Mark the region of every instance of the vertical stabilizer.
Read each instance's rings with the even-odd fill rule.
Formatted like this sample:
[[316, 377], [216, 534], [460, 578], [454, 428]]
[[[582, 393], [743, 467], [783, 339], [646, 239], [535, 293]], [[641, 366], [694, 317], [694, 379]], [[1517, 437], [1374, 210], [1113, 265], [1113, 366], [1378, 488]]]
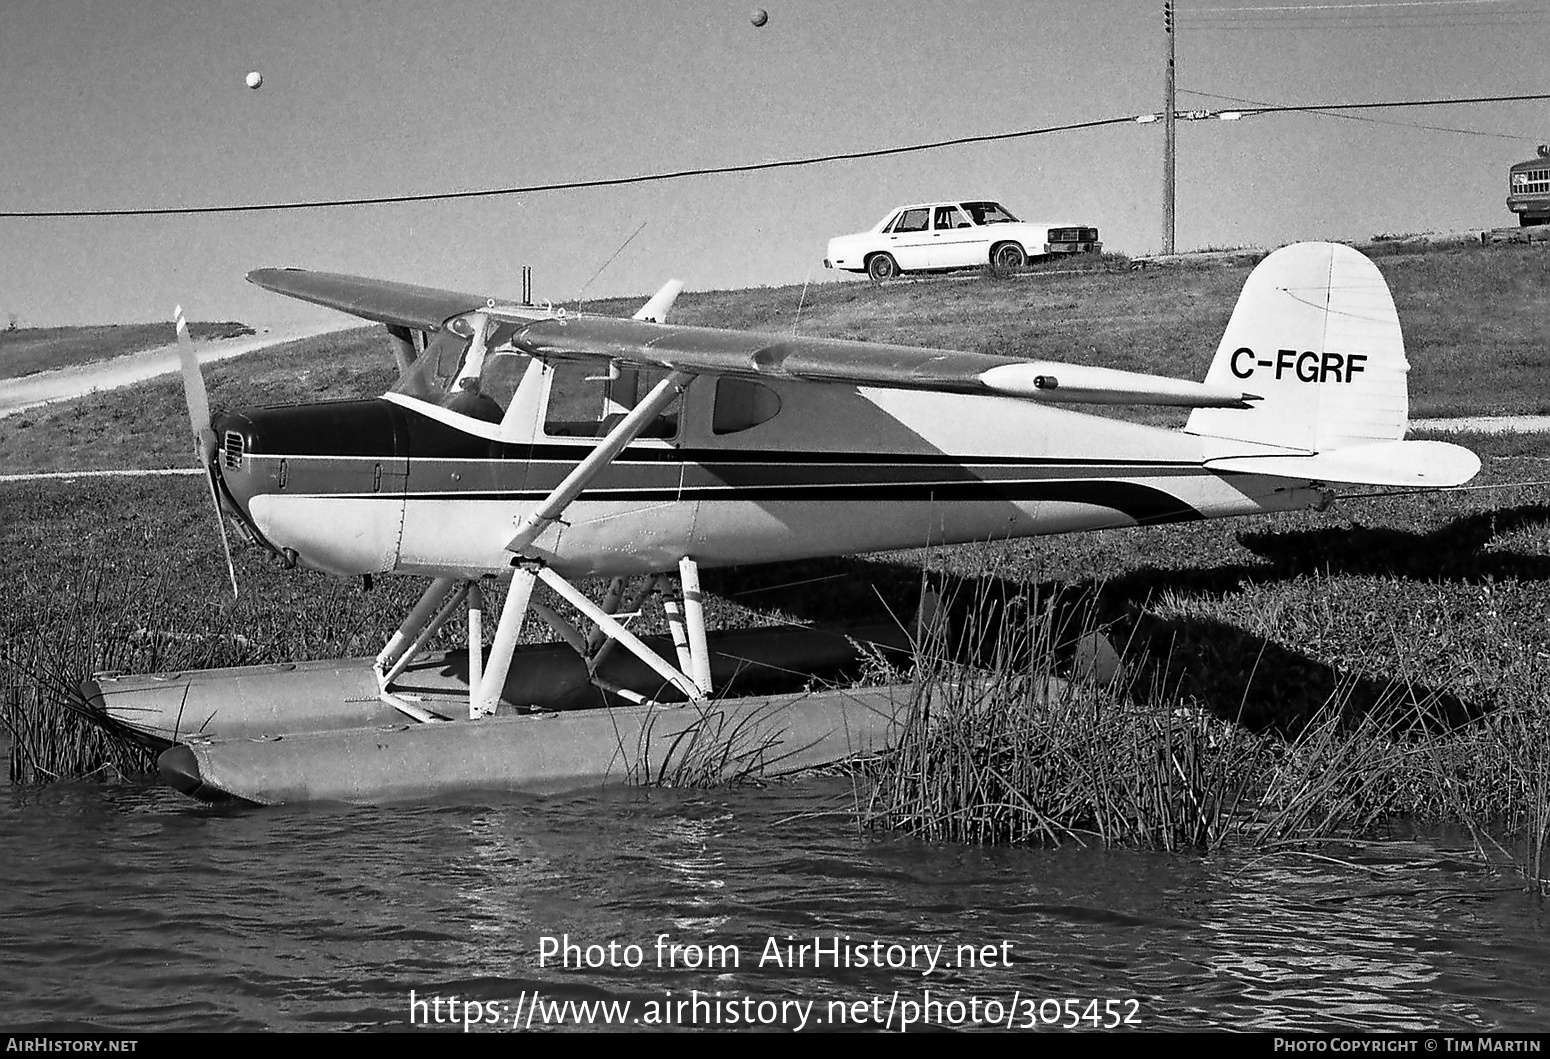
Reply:
[[670, 279], [644, 306], [633, 315], [633, 320], [657, 323], [666, 323], [668, 314], [683, 286], [682, 280]]
[[1408, 417], [1407, 362], [1399, 320], [1387, 285], [1376, 266], [1360, 252], [1338, 243], [1301, 243], [1273, 252], [1254, 269], [1244, 287], [1205, 381], [1209, 384], [1236, 387], [1262, 398], [1249, 409], [1199, 408], [1191, 414], [1185, 430], [1200, 435], [1272, 444], [1314, 452], [1404, 438]]

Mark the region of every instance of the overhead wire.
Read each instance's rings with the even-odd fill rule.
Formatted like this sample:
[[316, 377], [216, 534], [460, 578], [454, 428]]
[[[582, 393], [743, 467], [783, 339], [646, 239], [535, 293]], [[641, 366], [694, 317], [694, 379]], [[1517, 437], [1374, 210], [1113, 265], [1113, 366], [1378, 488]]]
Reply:
[[1275, 113], [1385, 109], [1510, 102], [1542, 101], [1550, 98], [1549, 93], [1502, 96], [1436, 98], [1363, 103], [1266, 105], [1241, 108], [1242, 115]]
[[[275, 202], [182, 206], [0, 211], [2, 219], [45, 219], [195, 215], [253, 213], [462, 200], [640, 184], [704, 176], [765, 171], [923, 152], [957, 146], [994, 142], [1134, 123], [1142, 116], [1126, 115], [1005, 132], [973, 135], [907, 145], [842, 152], [758, 162], [699, 167], [619, 177], [587, 179], [479, 189]], [[1261, 114], [1404, 108], [1550, 100], [1550, 93], [1456, 98], [1437, 98], [1359, 103], [1332, 103], [1285, 105], [1256, 105], [1242, 110], [1242, 116]]]
[[[1401, 127], [1511, 140], [1528, 143], [1538, 142], [1531, 137], [1515, 134], [1456, 128], [1419, 123], [1396, 121], [1364, 115], [1346, 114], [1335, 112], [1313, 112], [1322, 116]], [[1258, 107], [1274, 106], [1263, 101], [1184, 88], [1179, 88], [1179, 92], [1189, 95]]]
[[1191, 13], [1226, 13], [1230, 12], [1305, 11], [1434, 7], [1491, 6], [1515, 2], [1519, 0], [1389, 0], [1383, 3], [1372, 0], [1361, 0], [1361, 2], [1269, 5], [1206, 8], [1194, 8]]
[[1180, 24], [1209, 30], [1318, 29], [1392, 29], [1532, 25], [1550, 20], [1550, 12], [1534, 4], [1524, 4], [1524, 0], [1400, 0], [1388, 3], [1366, 2], [1290, 5], [1252, 5], [1225, 7], [1175, 9], [1175, 17]]
[[0, 218], [49, 218], [182, 215], [259, 212], [456, 200], [640, 184], [703, 176], [762, 171], [928, 151], [957, 146], [1074, 131], [1133, 122], [1131, 115], [1007, 132], [975, 135], [901, 146], [841, 152], [770, 161], [701, 167], [620, 177], [565, 181], [486, 189], [263, 203], [178, 207], [159, 207], [106, 209], [0, 211]]
[[1322, 30], [1327, 29], [1350, 31], [1367, 29], [1374, 30], [1451, 28], [1467, 28], [1541, 25], [1550, 23], [1550, 11], [1542, 15], [1526, 13], [1520, 18], [1483, 20], [1467, 18], [1441, 18], [1427, 21], [1407, 20], [1402, 22], [1369, 20], [1354, 18], [1331, 20], [1237, 19], [1227, 21], [1181, 20], [1181, 24], [1203, 29], [1227, 31], [1261, 31], [1269, 29]]

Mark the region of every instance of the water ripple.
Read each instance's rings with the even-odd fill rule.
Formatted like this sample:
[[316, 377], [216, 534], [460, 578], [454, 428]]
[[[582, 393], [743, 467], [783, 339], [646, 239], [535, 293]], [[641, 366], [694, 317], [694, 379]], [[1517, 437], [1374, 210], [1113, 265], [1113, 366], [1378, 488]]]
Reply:
[[[1299, 1029], [1537, 1029], [1550, 991], [1550, 918], [1541, 904], [1482, 871], [1465, 851], [1417, 838], [1339, 864], [1293, 856], [1265, 858], [941, 846], [858, 834], [842, 783], [730, 792], [614, 791], [560, 798], [380, 808], [312, 808], [237, 812], [206, 809], [157, 787], [76, 785], [0, 791], [0, 950], [0, 1022], [18, 1029], [322, 1029], [405, 1026], [410, 992], [498, 1003], [535, 989], [554, 999], [657, 1001], [698, 991], [824, 1002], [935, 990], [938, 997], [1138, 998], [1143, 1026], [1182, 1028]], [[543, 938], [566, 939], [582, 957], [636, 944], [643, 965], [564, 968], [539, 956]], [[849, 966], [811, 965], [814, 939], [850, 954]], [[976, 966], [919, 965], [931, 945], [949, 962], [973, 952]], [[710, 946], [736, 947], [737, 964], [712, 959]], [[657, 967], [658, 937], [672, 965]]]

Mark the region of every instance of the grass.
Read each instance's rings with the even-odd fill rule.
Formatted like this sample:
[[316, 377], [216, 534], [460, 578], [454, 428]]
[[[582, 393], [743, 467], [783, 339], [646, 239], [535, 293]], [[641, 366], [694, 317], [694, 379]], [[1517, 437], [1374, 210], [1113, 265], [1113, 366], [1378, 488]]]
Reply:
[[[778, 711], [765, 707], [738, 716], [727, 714], [713, 702], [674, 709], [675, 717], [683, 708], [695, 711], [694, 719], [674, 734], [658, 733], [655, 726], [663, 714], [656, 710], [643, 728], [634, 756], [639, 765], [631, 770], [629, 779], [641, 786], [700, 788], [742, 785], [761, 782], [767, 768], [779, 763], [782, 756]], [[650, 765], [655, 747], [660, 748], [660, 757], [654, 768]]]
[[[161, 323], [31, 328], [0, 331], [0, 379], [16, 378], [39, 372], [91, 363], [167, 345], [175, 341], [174, 325], [170, 321]], [[194, 322], [190, 324], [190, 335], [199, 340], [229, 338], [255, 334], [253, 329], [241, 323], [228, 322]]]

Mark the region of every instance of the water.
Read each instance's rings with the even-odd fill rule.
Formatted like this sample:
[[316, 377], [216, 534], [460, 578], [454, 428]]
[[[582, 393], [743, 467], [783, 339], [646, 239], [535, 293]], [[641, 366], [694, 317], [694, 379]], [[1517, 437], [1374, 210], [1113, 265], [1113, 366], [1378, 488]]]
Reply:
[[[964, 848], [858, 835], [844, 780], [721, 793], [617, 791], [551, 799], [502, 798], [470, 805], [217, 811], [156, 787], [130, 785], [0, 789], [0, 1025], [11, 1029], [150, 1030], [406, 1028], [415, 994], [418, 1021], [472, 1017], [541, 1024], [554, 1014], [530, 1001], [630, 1002], [621, 1018], [728, 1025], [736, 1018], [813, 1029], [845, 1017], [1010, 1025], [1131, 1020], [1143, 1028], [1540, 1030], [1550, 998], [1550, 926], [1543, 903], [1439, 838], [1332, 852], [1350, 864], [1291, 854], [1268, 857]], [[758, 967], [761, 954], [818, 938], [852, 956], [852, 966]], [[737, 946], [738, 967], [658, 967], [656, 938], [672, 946]], [[605, 966], [566, 970], [539, 953], [544, 939], [565, 937]], [[947, 963], [969, 945], [987, 966], [928, 968], [934, 945]], [[857, 952], [906, 959], [913, 945], [915, 967], [855, 967]]]

